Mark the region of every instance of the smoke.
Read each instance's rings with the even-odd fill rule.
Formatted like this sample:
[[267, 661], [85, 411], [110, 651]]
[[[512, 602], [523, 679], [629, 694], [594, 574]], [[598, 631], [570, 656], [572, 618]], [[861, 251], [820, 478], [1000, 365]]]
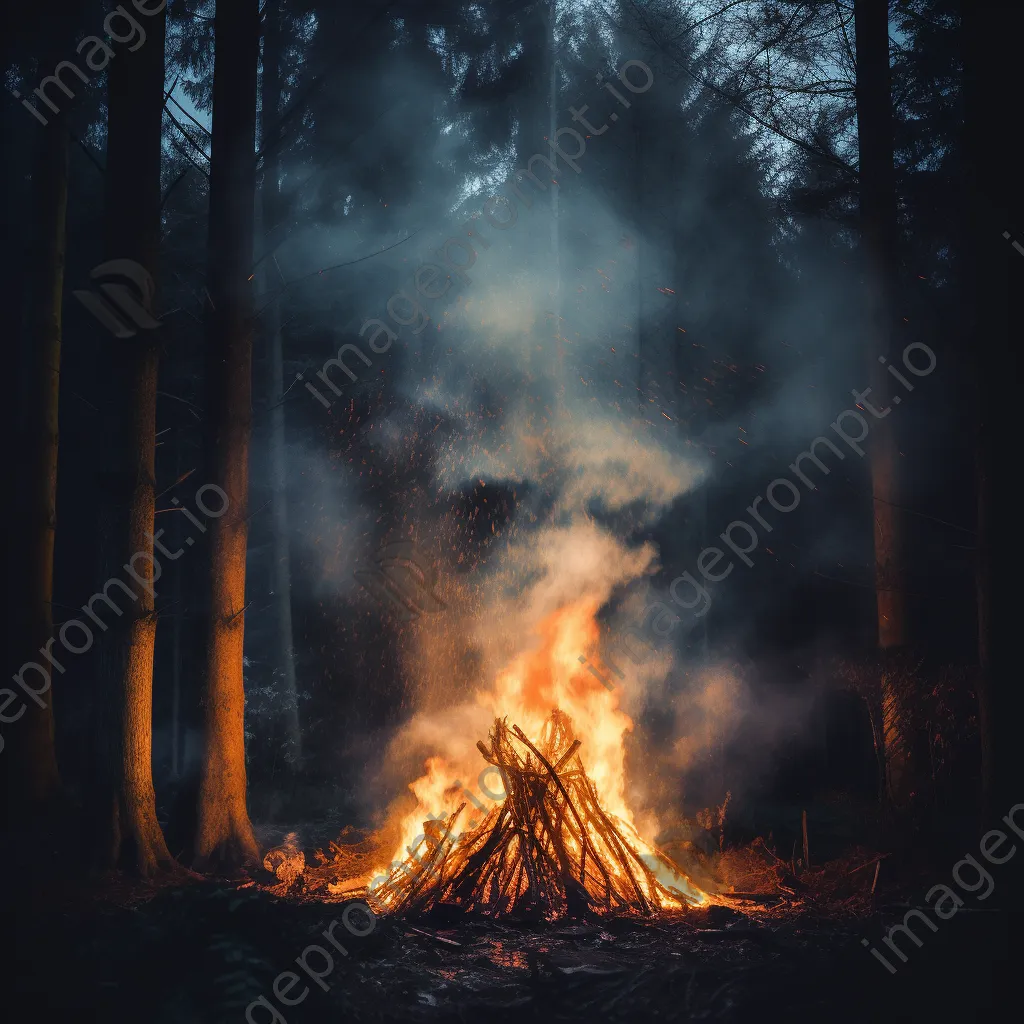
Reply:
[[565, 409], [563, 420], [548, 424], [541, 438], [522, 404], [504, 420], [498, 433], [490, 432], [481, 439], [465, 440], [451, 446], [450, 457], [435, 475], [436, 486], [454, 489], [464, 482], [476, 479], [525, 482], [545, 478], [557, 483], [553, 497], [555, 509], [572, 519], [596, 502], [612, 513], [636, 505], [641, 524], [653, 523], [676, 498], [688, 492], [700, 482], [704, 469], [695, 459], [665, 447], [639, 424], [626, 422], [623, 417], [581, 407]]
[[353, 489], [350, 468], [345, 461], [309, 444], [293, 443], [288, 450], [292, 548], [294, 557], [302, 560], [310, 569], [309, 582], [314, 597], [351, 597], [358, 587], [353, 578], [353, 570], [371, 557], [375, 549], [375, 517], [370, 509], [358, 500], [358, 493]]
[[[678, 203], [670, 229], [645, 213], [624, 116], [591, 141], [578, 176], [565, 171], [566, 188], [545, 182], [518, 211], [516, 225], [501, 232], [474, 218], [471, 198], [437, 230], [460, 190], [434, 192], [402, 204], [404, 223], [430, 229], [351, 271], [349, 303], [335, 328], [382, 318], [398, 286], [409, 292], [418, 266], [434, 259], [446, 235], [476, 248], [442, 295], [418, 297], [415, 322], [368, 366], [348, 360], [359, 379], [351, 394], [387, 396], [353, 435], [400, 481], [416, 476], [416, 487], [391, 487], [386, 503], [360, 495], [369, 463], [328, 460], [299, 452], [310, 507], [334, 516], [336, 526], [298, 524], [304, 550], [319, 556], [318, 593], [352, 595], [351, 570], [388, 528], [414, 537], [438, 558], [444, 614], [424, 617], [402, 632], [401, 649], [410, 702], [379, 769], [392, 789], [419, 774], [425, 757], [441, 754], [468, 765], [492, 723], [474, 696], [517, 656], [537, 644], [537, 625], [567, 603], [590, 601], [611, 634], [642, 620], [650, 591], [666, 588], [659, 561], [691, 566], [695, 491], [709, 480], [747, 500], [764, 487], [746, 485], [780, 449], [787, 459], [805, 447], [860, 376], [847, 373], [859, 318], [841, 282], [818, 265], [812, 286], [795, 289], [743, 154], [731, 138], [718, 150], [712, 128], [684, 132], [679, 159], [665, 172]], [[653, 738], [638, 792], [654, 792], [655, 780], [698, 772], [723, 745], [749, 741], [751, 773], [805, 713], [800, 703], [756, 693], [749, 677], [725, 664], [705, 665], [683, 647], [678, 637], [617, 663], [618, 704]], [[743, 641], [761, 609], [786, 597], [736, 573], [722, 587], [720, 635]], [[347, 225], [292, 255], [297, 270], [365, 256], [365, 248]], [[662, 115], [678, 117], [680, 103], [658, 71], [650, 93], [635, 96], [634, 104], [653, 102], [663, 88]], [[469, 572], [464, 561], [470, 523], [491, 520]], [[471, 172], [488, 183], [476, 209], [509, 169], [482, 165]], [[495, 514], [493, 493], [511, 494], [508, 515]], [[736, 516], [708, 523], [708, 542]], [[598, 644], [577, 653], [602, 666]], [[659, 716], [666, 724], [656, 737], [644, 719]], [[844, 555], [843, 538], [837, 534], [827, 550]], [[592, 97], [595, 124], [608, 115]], [[451, 152], [444, 132], [434, 155]], [[333, 356], [339, 339], [333, 336], [322, 357]]]
[[673, 732], [678, 737], [672, 745], [667, 763], [681, 772], [689, 771], [714, 751], [733, 740], [750, 715], [752, 703], [750, 696], [738, 674], [722, 664], [693, 672], [689, 685], [674, 701], [675, 720]]
[[[451, 586], [443, 592], [452, 605], [444, 622], [424, 624], [407, 653], [407, 670], [420, 681], [421, 707], [397, 733], [389, 749], [386, 773], [395, 780], [410, 778], [408, 771], [429, 756], [441, 753], [454, 765], [479, 761], [475, 742], [486, 737], [494, 719], [491, 711], [477, 697], [518, 655], [538, 645], [538, 626], [560, 609], [584, 600], [596, 611], [610, 600], [615, 591], [653, 570], [657, 556], [652, 544], [630, 547], [582, 513], [563, 524], [525, 532], [502, 549], [492, 565], [481, 570], [473, 583], [461, 592]], [[630, 665], [618, 699], [624, 709], [643, 703], [643, 688], [668, 666], [666, 655], [654, 652], [639, 665]], [[585, 652], [566, 652], [571, 660]]]

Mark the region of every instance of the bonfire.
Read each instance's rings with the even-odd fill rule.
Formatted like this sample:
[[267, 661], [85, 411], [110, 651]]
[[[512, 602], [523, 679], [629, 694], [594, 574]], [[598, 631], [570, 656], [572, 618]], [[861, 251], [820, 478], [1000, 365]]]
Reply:
[[[438, 822], [425, 822], [427, 856], [412, 856], [395, 870], [375, 896], [385, 909], [418, 914], [441, 904], [494, 915], [538, 913], [547, 917], [581, 913], [587, 910], [651, 912], [704, 901], [666, 857], [648, 849], [632, 829], [602, 808], [594, 786], [587, 776], [578, 753], [582, 741], [573, 737], [569, 717], [555, 710], [536, 744], [517, 726], [496, 719], [488, 745], [477, 743], [482, 756], [502, 773], [507, 796], [476, 828], [453, 839], [453, 830], [464, 804], [440, 827]], [[675, 879], [677, 886], [666, 885], [658, 877]]]
[[[619, 697], [580, 668], [579, 651], [594, 649], [600, 636], [594, 617], [601, 602], [590, 597], [562, 607], [538, 624], [538, 644], [516, 656], [473, 701], [492, 715], [489, 739], [427, 758], [425, 774], [409, 785], [417, 805], [374, 835], [360, 837], [349, 829], [314, 866], [301, 863], [297, 847], [275, 851], [278, 862], [266, 865], [283, 881], [301, 874], [306, 891], [325, 890], [329, 898], [367, 898], [378, 912], [414, 915], [438, 908], [502, 915], [555, 917], [590, 912], [646, 915], [706, 903], [710, 897], [637, 830], [626, 796], [625, 737], [634, 724], [619, 706]], [[505, 791], [489, 811], [470, 795], [477, 809], [468, 811], [459, 794], [468, 792], [458, 780], [470, 777], [482, 754], [487, 772], [501, 776]]]

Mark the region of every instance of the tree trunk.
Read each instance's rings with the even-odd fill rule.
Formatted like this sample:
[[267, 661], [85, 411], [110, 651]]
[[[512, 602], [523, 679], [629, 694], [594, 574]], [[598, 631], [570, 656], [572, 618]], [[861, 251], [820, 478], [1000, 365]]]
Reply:
[[[129, 866], [146, 877], [176, 868], [157, 819], [152, 770], [153, 667], [156, 631], [154, 550], [156, 407], [158, 353], [155, 330], [144, 328], [130, 337], [105, 339], [107, 392], [104, 400], [107, 462], [102, 487], [101, 547], [105, 578], [123, 581], [132, 594], [101, 648], [101, 794], [102, 802], [98, 856], [101, 867]], [[108, 72], [108, 122], [105, 212], [105, 253], [107, 260], [133, 260], [155, 281], [161, 236], [161, 147], [163, 98], [165, 12], [147, 20], [147, 44], [134, 52], [120, 46]], [[145, 307], [153, 296], [143, 295]]]
[[[182, 773], [181, 740], [182, 736], [181, 715], [182, 667], [183, 653], [182, 604], [183, 595], [182, 572], [174, 572], [172, 595], [174, 612], [172, 626], [171, 658], [172, 662], [172, 698], [170, 732], [171, 762], [172, 777], [177, 781], [181, 778]], [[175, 470], [174, 480], [178, 480], [182, 478], [181, 445], [179, 439], [176, 445]]]
[[[520, 68], [521, 83], [514, 100], [516, 147], [515, 169], [527, 169], [531, 158], [538, 155], [547, 160], [557, 169], [563, 166], [547, 145], [551, 137], [554, 46], [553, 5], [551, 0], [541, 0], [522, 12]], [[528, 355], [529, 372], [536, 379], [551, 387], [551, 394], [558, 392], [555, 377], [558, 348], [550, 343], [551, 336], [558, 330], [552, 306], [545, 304], [544, 309], [537, 309], [533, 330], [540, 344], [532, 347]], [[547, 302], [554, 302], [555, 294], [551, 274], [554, 256], [553, 243], [555, 229], [547, 216], [523, 218], [526, 244], [541, 257], [548, 274]], [[559, 186], [554, 182], [562, 180], [564, 175], [535, 160], [532, 169], [541, 183], [538, 187], [526, 185], [531, 204], [553, 216], [557, 208]]]
[[[550, 0], [543, 0], [522, 13], [522, 52], [518, 59], [523, 64], [522, 85], [515, 100], [516, 138], [516, 168], [525, 168], [531, 156], [537, 153], [551, 156], [546, 144], [549, 132], [550, 61], [553, 56]], [[549, 171], [542, 166], [537, 172], [547, 187], [551, 188]]]
[[[895, 329], [895, 300], [899, 279], [898, 236], [887, 0], [855, 0], [857, 60], [856, 93], [860, 159], [860, 206], [866, 303], [872, 340], [869, 346], [873, 405], [884, 409], [890, 390], [885, 364], [894, 361]], [[898, 505], [899, 451], [889, 414], [872, 422], [872, 441], [870, 450], [878, 646], [884, 654], [904, 648], [907, 642], [906, 596], [902, 526]], [[882, 701], [888, 796], [895, 808], [907, 804], [912, 784], [910, 751], [912, 738], [905, 734], [906, 711], [888, 672], [882, 672]]]
[[[555, 397], [556, 407], [560, 412], [565, 388], [562, 337], [563, 322], [562, 310], [560, 234], [560, 185], [553, 185], [551, 189], [550, 228], [551, 304], [555, 362]], [[555, 141], [558, 128], [559, 108], [559, 91], [557, 37], [558, 0], [549, 0], [548, 5], [548, 124], [547, 139]], [[559, 175], [564, 181], [566, 176]]]
[[1021, 93], [1015, 51], [1024, 28], [1024, 12], [1019, 4], [993, 5], [994, 10], [965, 0], [961, 6], [963, 31], [967, 248], [963, 262], [972, 317], [966, 343], [974, 364], [977, 438], [978, 557], [977, 564], [979, 677], [978, 692], [982, 758], [982, 828], [989, 828], [1020, 799], [1020, 782], [1024, 769], [1019, 736], [1019, 555], [1012, 539], [1017, 533], [1018, 396], [1019, 366], [1018, 345], [1024, 289], [1024, 258], [1011, 243], [1024, 244], [1024, 207], [1019, 186], [1019, 164], [1002, 119]]
[[[268, 367], [268, 405], [270, 412], [270, 470], [273, 562], [272, 579], [275, 621], [276, 663], [281, 685], [281, 704], [286, 746], [286, 761], [293, 771], [301, 765], [302, 741], [299, 719], [291, 605], [291, 583], [287, 496], [287, 473], [280, 293], [281, 279], [274, 256], [264, 260], [263, 283], [266, 296], [262, 316]], [[261, 141], [271, 138], [279, 114], [281, 99], [282, 20], [278, 0], [267, 0], [265, 5], [263, 65], [261, 97]], [[279, 147], [274, 145], [264, 159], [261, 197], [264, 246], [269, 253], [276, 246], [283, 214], [281, 207]]]
[[[13, 551], [11, 576], [12, 648], [18, 666], [28, 662], [41, 664], [52, 676], [53, 668], [40, 653], [53, 636], [52, 608], [58, 441], [58, 400], [62, 331], [62, 298], [65, 264], [68, 175], [68, 136], [63, 117], [54, 117], [39, 132], [32, 170], [33, 235], [29, 258], [28, 348], [23, 357], [26, 364], [19, 422], [22, 503], [15, 504], [19, 542]], [[10, 747], [8, 768], [12, 803], [28, 809], [41, 809], [57, 792], [59, 781], [54, 745], [52, 687], [33, 700], [25, 700], [25, 710], [15, 725], [3, 727]], [[53, 683], [25, 672], [27, 684], [37, 690]]]
[[636, 301], [637, 305], [636, 326], [637, 393], [639, 420], [643, 421], [645, 413], [644, 400], [646, 377], [644, 366], [646, 321], [644, 297], [645, 293], [644, 266], [643, 258], [647, 221], [645, 213], [644, 172], [645, 141], [643, 137], [645, 126], [639, 112], [634, 110], [633, 125], [635, 189], [633, 227], [636, 249]]
[[207, 481], [221, 488], [225, 511], [210, 524], [209, 616], [204, 685], [205, 750], [201, 774], [195, 854], [197, 865], [231, 872], [258, 861], [258, 849], [247, 812], [244, 719], [243, 649], [248, 509], [248, 464], [251, 421], [252, 304], [251, 286], [254, 225], [256, 88], [259, 47], [259, 12], [257, 0], [221, 0], [216, 9], [209, 214], [208, 269], [206, 433]]

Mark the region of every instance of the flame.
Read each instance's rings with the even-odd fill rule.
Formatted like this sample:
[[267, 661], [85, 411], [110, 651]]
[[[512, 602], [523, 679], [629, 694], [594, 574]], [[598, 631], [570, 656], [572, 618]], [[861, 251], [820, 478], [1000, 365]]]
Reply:
[[[573, 732], [582, 742], [578, 755], [605, 812], [617, 818], [625, 833], [662, 884], [677, 891], [690, 903], [705, 903], [706, 895], [673, 869], [640, 834], [626, 799], [625, 737], [635, 725], [619, 705], [620, 691], [606, 686], [580, 662], [582, 652], [595, 650], [601, 633], [595, 618], [601, 602], [591, 596], [559, 608], [536, 626], [537, 645], [514, 658], [489, 687], [476, 692], [475, 701], [491, 719], [507, 719], [509, 725], [517, 725], [529, 737], [539, 738], [555, 709], [570, 718]], [[384, 879], [419, 848], [433, 819], [439, 826], [463, 804], [467, 806], [452, 829], [453, 837], [476, 824], [496, 802], [484, 796], [489, 806], [464, 787], [464, 780], [478, 777], [483, 760], [468, 753], [460, 757], [436, 755], [426, 759], [424, 774], [409, 785], [417, 805], [401, 818], [397, 829], [399, 838], [390, 861], [379, 862], [363, 881], [373, 893]], [[492, 794], [501, 787], [497, 770], [492, 768], [485, 790]], [[679, 907], [683, 903], [647, 893], [664, 908]], [[387, 889], [381, 889], [382, 902], [387, 905]]]

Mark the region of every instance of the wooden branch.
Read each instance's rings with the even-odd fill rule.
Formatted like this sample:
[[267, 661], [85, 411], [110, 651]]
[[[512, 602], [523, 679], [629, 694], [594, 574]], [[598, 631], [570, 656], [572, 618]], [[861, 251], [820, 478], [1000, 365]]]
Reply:
[[168, 140], [174, 149], [181, 155], [197, 170], [209, 181], [209, 175], [207, 171], [196, 163], [187, 152], [184, 151], [173, 138]]
[[[443, 836], [433, 839], [432, 854], [418, 863], [408, 857], [387, 881], [389, 910], [410, 914], [421, 912], [444, 901], [495, 915], [532, 907], [555, 911], [596, 905], [608, 910], [627, 907], [649, 915], [659, 904], [659, 897], [676, 898], [658, 880], [628, 836], [601, 807], [595, 789], [578, 759], [580, 741], [572, 736], [569, 718], [556, 710], [535, 743], [518, 727], [496, 719], [488, 744], [477, 744], [484, 758], [503, 772], [507, 793], [502, 805], [491, 810], [481, 825], [453, 840], [451, 830], [464, 805], [447, 821]], [[606, 861], [614, 863], [613, 873]]]
[[869, 867], [890, 856], [890, 854], [882, 854], [875, 857], [853, 869], [847, 872], [847, 875], [851, 875], [861, 870], [866, 867]]
[[610, 885], [607, 872], [593, 848], [586, 830], [575, 807], [572, 803], [561, 781], [550, 764], [522, 732], [518, 726], [514, 726], [514, 731], [518, 738], [532, 750], [548, 770], [560, 791], [575, 819], [580, 830], [582, 846], [585, 850], [586, 844], [591, 843], [592, 852], [595, 860], [605, 877], [606, 884]]

